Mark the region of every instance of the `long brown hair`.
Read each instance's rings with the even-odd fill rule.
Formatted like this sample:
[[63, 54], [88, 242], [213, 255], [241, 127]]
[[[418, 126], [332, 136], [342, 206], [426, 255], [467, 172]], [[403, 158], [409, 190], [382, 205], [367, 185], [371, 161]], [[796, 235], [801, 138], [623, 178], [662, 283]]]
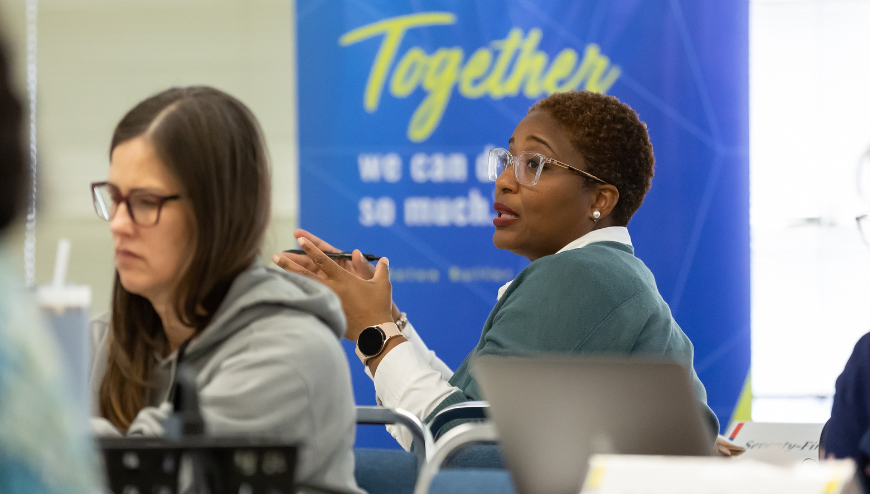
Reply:
[[[244, 104], [223, 92], [209, 87], [171, 88], [142, 101], [126, 114], [117, 126], [112, 139], [110, 153], [120, 144], [141, 136], [151, 143], [163, 163], [181, 184], [181, 194], [192, 204], [193, 252], [176, 286], [174, 310], [180, 322], [194, 328], [197, 334], [207, 326], [223, 300], [233, 280], [256, 260], [269, 217], [270, 207], [270, 178], [267, 155], [261, 131], [255, 117]], [[148, 299], [124, 290], [116, 270], [113, 291], [107, 369], [101, 384], [99, 398], [101, 414], [121, 430], [126, 430], [146, 402], [155, 351], [162, 349], [165, 341], [161, 320]]]

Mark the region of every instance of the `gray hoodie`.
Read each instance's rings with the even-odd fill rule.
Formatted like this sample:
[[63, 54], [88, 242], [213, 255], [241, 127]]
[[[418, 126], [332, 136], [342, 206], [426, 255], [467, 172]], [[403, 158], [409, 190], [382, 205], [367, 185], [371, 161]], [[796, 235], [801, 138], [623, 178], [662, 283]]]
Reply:
[[[297, 476], [298, 482], [345, 493], [363, 493], [355, 483], [352, 447], [355, 435], [355, 411], [348, 363], [339, 342], [345, 331], [346, 323], [338, 297], [322, 284], [298, 275], [254, 265], [236, 278], [210, 324], [189, 343], [181, 360], [196, 369], [200, 404], [208, 433], [212, 435], [255, 434], [284, 439], [301, 445]], [[141, 409], [126, 435], [158, 436], [163, 434], [163, 421], [172, 410], [167, 400], [174, 377], [176, 355], [165, 357], [156, 354], [147, 407]], [[99, 388], [106, 370], [107, 340], [109, 333], [109, 318], [107, 314], [92, 322], [91, 404], [93, 417], [99, 417]], [[100, 434], [119, 434], [105, 419], [97, 418], [91, 421]]]

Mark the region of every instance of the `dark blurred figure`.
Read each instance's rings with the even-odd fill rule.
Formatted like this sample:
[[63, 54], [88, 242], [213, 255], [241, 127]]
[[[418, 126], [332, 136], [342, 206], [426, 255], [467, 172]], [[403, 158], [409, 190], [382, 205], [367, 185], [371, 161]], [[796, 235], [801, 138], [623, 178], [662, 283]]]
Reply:
[[[95, 466], [91, 442], [88, 437], [85, 417], [76, 417], [66, 395], [67, 391], [54, 343], [41, 326], [35, 305], [23, 286], [21, 274], [13, 266], [10, 255], [0, 247], [0, 493], [95, 493]], [[0, 43], [0, 239], [23, 207], [28, 184], [22, 125], [22, 107], [10, 88], [9, 66], [4, 46]]]
[[4, 49], [0, 45], [0, 232], [4, 231], [13, 220], [23, 205], [24, 193], [27, 187], [26, 174], [27, 169], [24, 152], [22, 134], [22, 106], [14, 95], [10, 86], [9, 67]]
[[[834, 401], [830, 418], [822, 434], [821, 444], [822, 454], [829, 458], [851, 458], [856, 461], [859, 473], [862, 478], [864, 492], [870, 494], [870, 332], [859, 339], [843, 371], [836, 381]], [[865, 242], [870, 247], [870, 215], [864, 214], [856, 218], [860, 230]]]

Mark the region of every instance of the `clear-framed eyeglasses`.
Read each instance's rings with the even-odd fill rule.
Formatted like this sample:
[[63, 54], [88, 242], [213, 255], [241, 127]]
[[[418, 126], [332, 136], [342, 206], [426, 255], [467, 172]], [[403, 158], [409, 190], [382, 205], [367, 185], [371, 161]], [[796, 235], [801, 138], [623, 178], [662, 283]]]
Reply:
[[490, 181], [495, 181], [508, 168], [513, 167], [515, 177], [518, 183], [529, 186], [537, 184], [545, 165], [554, 165], [562, 167], [583, 175], [604, 185], [609, 183], [583, 170], [537, 153], [529, 152], [524, 152], [514, 156], [504, 148], [495, 148], [489, 151], [488, 169]]
[[107, 182], [91, 183], [93, 202], [97, 215], [104, 220], [111, 221], [115, 216], [120, 204], [125, 204], [132, 222], [140, 226], [153, 226], [158, 223], [164, 202], [179, 199], [180, 195], [163, 196], [143, 191], [133, 191], [128, 195], [123, 195], [117, 187]]
[[866, 213], [856, 217], [856, 221], [863, 240], [867, 246], [870, 246], [870, 213]]

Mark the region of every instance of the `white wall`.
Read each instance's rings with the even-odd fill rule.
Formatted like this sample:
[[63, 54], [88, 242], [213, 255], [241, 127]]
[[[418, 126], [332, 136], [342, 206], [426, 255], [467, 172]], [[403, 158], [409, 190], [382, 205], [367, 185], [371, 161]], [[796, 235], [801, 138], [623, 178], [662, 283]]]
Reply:
[[854, 0], [752, 0], [750, 14], [750, 140], [752, 263], [752, 349], [753, 419], [772, 421], [824, 421], [828, 418], [835, 381], [859, 336], [870, 330], [870, 249], [861, 241], [854, 217], [870, 209], [870, 197], [860, 197], [855, 174], [861, 157], [870, 145], [870, 2]]

